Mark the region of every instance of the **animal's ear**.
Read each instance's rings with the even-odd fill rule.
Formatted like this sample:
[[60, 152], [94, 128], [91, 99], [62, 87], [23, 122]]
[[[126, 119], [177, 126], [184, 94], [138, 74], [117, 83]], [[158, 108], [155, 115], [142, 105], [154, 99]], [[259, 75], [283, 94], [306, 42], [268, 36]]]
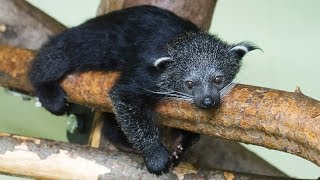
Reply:
[[262, 49], [252, 43], [248, 42], [243, 42], [241, 43], [240, 43], [233, 45], [229, 48], [228, 53], [230, 53], [230, 54], [238, 59], [241, 59], [247, 52], [257, 49], [261, 50]]
[[155, 60], [153, 65], [159, 70], [161, 71], [167, 68], [173, 61], [174, 60], [170, 57], [163, 57], [159, 58]]

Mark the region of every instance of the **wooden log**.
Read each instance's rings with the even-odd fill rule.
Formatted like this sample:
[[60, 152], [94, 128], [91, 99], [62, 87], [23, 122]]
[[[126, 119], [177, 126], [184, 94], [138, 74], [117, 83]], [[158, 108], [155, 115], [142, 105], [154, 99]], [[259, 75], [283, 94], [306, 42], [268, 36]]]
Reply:
[[217, 170], [213, 171], [209, 171], [201, 170], [188, 163], [182, 163], [169, 173], [158, 177], [147, 172], [141, 157], [137, 155], [113, 151], [106, 151], [74, 144], [31, 138], [0, 133], [0, 172], [5, 173], [42, 179], [130, 179], [144, 179], [148, 180], [157, 179], [215, 179], [219, 180], [232, 179], [255, 179], [259, 180], [266, 179], [287, 179], [289, 178], [272, 177], [244, 174]]
[[[183, 129], [205, 135], [220, 137], [228, 139], [262, 146], [294, 154], [302, 157], [320, 165], [320, 102], [304, 95], [300, 92], [288, 92], [246, 85], [236, 85], [233, 89], [226, 97], [221, 106], [217, 109], [205, 111], [197, 108], [193, 105], [186, 102], [167, 101], [160, 104], [157, 109], [159, 122], [166, 126]], [[107, 96], [107, 93], [115, 82], [119, 74], [116, 72], [87, 72], [85, 73], [69, 75], [60, 83], [67, 94], [69, 101], [105, 111], [111, 112], [113, 108], [110, 100]], [[0, 46], [0, 85], [6, 87], [32, 93], [32, 89], [27, 77], [27, 71], [33, 56], [33, 52], [27, 50], [4, 46]]]
[[43, 43], [47, 41], [48, 37], [52, 35], [57, 34], [65, 30], [65, 26], [55, 20], [38, 9], [31, 5], [27, 1], [21, 0], [0, 0], [0, 44], [7, 44], [19, 47], [31, 49], [35, 50], [40, 48]]
[[101, 15], [111, 11], [118, 10], [124, 8], [141, 5], [152, 5], [156, 6], [173, 11], [175, 13], [180, 16], [190, 20], [198, 26], [204, 30], [208, 30], [210, 26], [213, 13], [216, 4], [216, 0], [196, 0], [198, 1], [190, 0], [135, 0], [101, 0], [98, 10], [98, 15]]
[[198, 142], [189, 149], [184, 156], [184, 160], [189, 163], [197, 166], [202, 169], [220, 169], [245, 173], [256, 174], [268, 176], [289, 177], [285, 174], [265, 161], [260, 157], [234, 141], [218, 138], [211, 137], [202, 135]]
[[[281, 177], [288, 177], [288, 176], [264, 160], [260, 157], [234, 141], [218, 138], [201, 135], [199, 140], [189, 148], [186, 152], [183, 157], [183, 161], [191, 164], [199, 169], [214, 170], [218, 169], [221, 170], [259, 175]], [[172, 151], [176, 138], [170, 131], [175, 132], [176, 129], [160, 127], [162, 141], [169, 151]], [[108, 140], [108, 136], [103, 132], [101, 136], [100, 148], [107, 149], [113, 151], [118, 151], [118, 149]], [[136, 153], [129, 149], [121, 147], [124, 152]], [[108, 125], [108, 123], [104, 121], [104, 125]]]

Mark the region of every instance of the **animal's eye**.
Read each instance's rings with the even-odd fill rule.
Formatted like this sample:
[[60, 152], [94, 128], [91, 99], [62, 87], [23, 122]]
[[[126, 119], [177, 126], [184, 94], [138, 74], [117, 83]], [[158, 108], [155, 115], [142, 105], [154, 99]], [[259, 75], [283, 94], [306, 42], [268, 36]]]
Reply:
[[213, 81], [213, 82], [217, 84], [221, 84], [223, 81], [223, 76], [216, 76]]
[[192, 81], [186, 81], [186, 85], [189, 89], [193, 88], [194, 84]]

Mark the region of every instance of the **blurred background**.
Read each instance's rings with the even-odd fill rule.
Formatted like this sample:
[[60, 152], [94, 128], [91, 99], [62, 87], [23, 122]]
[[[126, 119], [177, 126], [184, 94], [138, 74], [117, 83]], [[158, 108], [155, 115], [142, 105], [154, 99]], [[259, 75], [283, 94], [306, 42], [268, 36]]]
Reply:
[[[303, 93], [315, 99], [320, 100], [320, 85], [319, 80], [320, 54], [319, 47], [320, 38], [319, 34], [320, 30], [320, 1], [314, 0], [306, 0], [302, 1], [294, 0], [243, 0], [239, 1], [229, 0], [219, 0], [214, 13], [210, 32], [217, 35], [226, 41], [236, 43], [244, 40], [248, 40], [253, 42], [262, 48], [264, 52], [258, 51], [250, 52], [243, 60], [243, 67], [237, 78], [237, 82], [289, 91], [294, 91], [297, 85]], [[22, 101], [20, 97], [16, 97], [11, 93], [0, 88], [0, 132], [4, 132], [18, 134], [35, 137], [39, 137], [63, 141], [67, 141], [66, 134], [66, 126], [67, 122], [66, 117], [56, 117], [47, 112], [43, 109], [34, 107], [34, 101]], [[70, 0], [66, 1], [62, 0], [49, 1], [39, 0], [27, 0], [31, 3], [59, 21], [69, 27], [75, 26], [90, 18], [95, 16], [99, 0]], [[316, 178], [320, 177], [320, 167], [299, 157], [292, 155], [252, 145], [243, 145], [282, 171], [290, 176], [300, 178]], [[5, 177], [8, 179], [14, 178], [12, 177]], [[6, 178], [1, 176], [1, 179]]]

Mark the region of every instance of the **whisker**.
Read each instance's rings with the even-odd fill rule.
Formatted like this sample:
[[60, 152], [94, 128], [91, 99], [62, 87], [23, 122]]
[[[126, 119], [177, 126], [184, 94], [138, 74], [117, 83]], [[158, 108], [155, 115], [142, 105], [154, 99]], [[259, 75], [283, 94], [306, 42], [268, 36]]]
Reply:
[[181, 94], [187, 96], [192, 97], [192, 96], [186, 93], [185, 93], [178, 91], [170, 90], [173, 92]]
[[165, 97], [164, 100], [175, 100], [182, 101], [193, 102], [193, 99], [189, 98], [181, 98], [169, 97]]
[[221, 102], [224, 101], [224, 100], [226, 97], [238, 83], [235, 82], [237, 81], [239, 76], [236, 77], [236, 78], [232, 80], [229, 84], [220, 91], [220, 94]]
[[181, 98], [192, 99], [192, 97], [185, 96], [176, 94], [167, 94], [167, 97], [176, 97]]
[[176, 91], [170, 90], [167, 92], [163, 92], [153, 91], [148, 89], [142, 88], [143, 89], [147, 91], [152, 93], [157, 94], [165, 95], [175, 97], [188, 98], [192, 98], [192, 96], [188, 95], [188, 94]]
[[232, 90], [237, 84], [238, 83], [234, 83], [232, 82], [230, 83], [226, 86], [220, 91], [220, 96], [222, 102], [225, 98]]
[[143, 89], [149, 92], [156, 94], [164, 94], [162, 95], [172, 94], [172, 92], [162, 92], [152, 91], [148, 89], [142, 88]]

